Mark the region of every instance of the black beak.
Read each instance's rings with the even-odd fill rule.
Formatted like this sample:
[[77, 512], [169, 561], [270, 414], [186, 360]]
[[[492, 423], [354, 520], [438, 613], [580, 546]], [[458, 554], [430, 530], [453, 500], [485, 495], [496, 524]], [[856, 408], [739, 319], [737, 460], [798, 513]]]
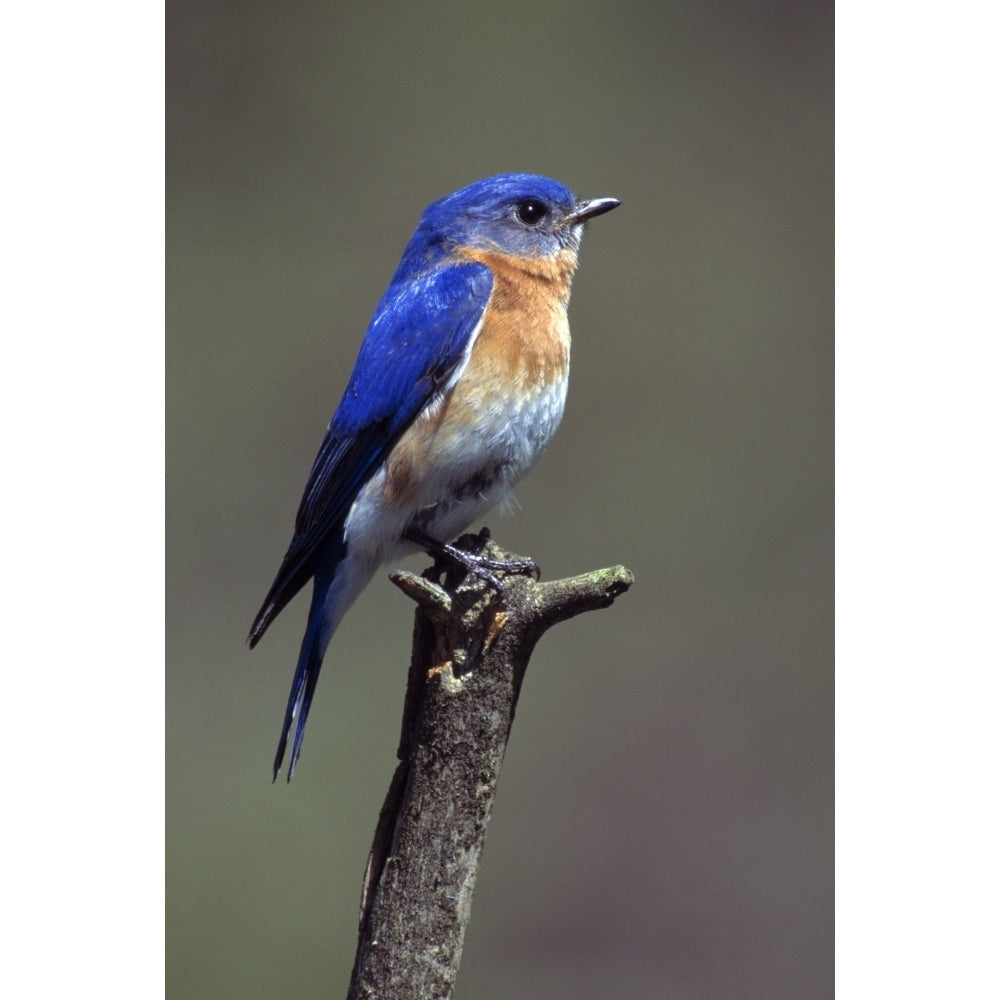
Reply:
[[563, 220], [563, 225], [575, 225], [583, 223], [590, 219], [610, 211], [621, 204], [620, 200], [615, 198], [593, 198], [579, 201], [571, 212]]

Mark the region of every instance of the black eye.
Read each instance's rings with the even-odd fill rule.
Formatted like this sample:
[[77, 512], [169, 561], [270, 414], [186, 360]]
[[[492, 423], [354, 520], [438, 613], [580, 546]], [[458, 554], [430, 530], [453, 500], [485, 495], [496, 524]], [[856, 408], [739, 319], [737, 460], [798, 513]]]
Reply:
[[540, 224], [548, 214], [548, 209], [544, 202], [534, 198], [530, 198], [517, 205], [517, 216], [522, 223], [531, 226], [536, 226]]

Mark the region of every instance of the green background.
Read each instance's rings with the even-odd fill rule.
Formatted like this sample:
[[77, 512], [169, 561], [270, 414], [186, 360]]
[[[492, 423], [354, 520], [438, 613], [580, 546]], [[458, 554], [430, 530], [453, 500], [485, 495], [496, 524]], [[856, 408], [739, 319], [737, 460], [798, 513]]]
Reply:
[[622, 561], [636, 573], [635, 588], [612, 608], [557, 627], [537, 647], [520, 703], [477, 889], [457, 997], [833, 997], [833, 5], [829, 3], [170, 4], [167, 9], [167, 570], [167, 995], [173, 998], [314, 998], [345, 995], [353, 956], [360, 882], [377, 813], [394, 765], [412, 622], [411, 604], [379, 573], [332, 642], [295, 783], [271, 785], [269, 769], [305, 617], [306, 595], [290, 605], [252, 655], [242, 641], [286, 547], [302, 486], [373, 309], [425, 204], [481, 176], [513, 169], [549, 174], [584, 196], [617, 195], [624, 205], [589, 226], [572, 300], [573, 368], [566, 418], [549, 452], [519, 491], [520, 513], [487, 521], [504, 547], [536, 557], [548, 579]]

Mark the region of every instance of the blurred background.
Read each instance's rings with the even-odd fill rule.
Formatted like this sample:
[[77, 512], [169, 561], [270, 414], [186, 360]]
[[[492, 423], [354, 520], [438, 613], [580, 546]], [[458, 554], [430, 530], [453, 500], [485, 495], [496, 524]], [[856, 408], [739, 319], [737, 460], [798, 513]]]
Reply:
[[619, 196], [623, 207], [589, 226], [571, 304], [573, 367], [566, 418], [549, 452], [519, 491], [520, 513], [487, 521], [503, 547], [536, 557], [548, 579], [622, 562], [636, 573], [636, 586], [610, 609], [557, 626], [538, 646], [525, 682], [477, 887], [457, 997], [832, 998], [833, 993], [833, 3], [796, 2], [207, 4], [176, 0], [167, 8], [167, 552], [167, 996], [174, 998], [314, 998], [345, 995], [353, 959], [360, 884], [375, 821], [393, 769], [409, 652], [412, 606], [380, 573], [342, 624], [329, 651], [295, 782], [271, 785], [269, 771], [308, 604], [305, 592], [284, 612], [252, 655], [243, 640], [288, 542], [302, 487], [373, 310], [426, 203], [479, 177], [513, 169], [552, 175], [583, 196]]

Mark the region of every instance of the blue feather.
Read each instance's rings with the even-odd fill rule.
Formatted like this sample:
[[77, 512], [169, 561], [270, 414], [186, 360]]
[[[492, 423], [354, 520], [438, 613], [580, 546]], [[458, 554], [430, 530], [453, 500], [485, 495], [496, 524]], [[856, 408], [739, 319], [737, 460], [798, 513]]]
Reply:
[[250, 648], [256, 645], [274, 619], [316, 571], [317, 557], [327, 539], [342, 540], [344, 522], [358, 491], [384, 461], [395, 442], [455, 371], [483, 314], [492, 289], [493, 275], [483, 264], [464, 263], [438, 267], [417, 281], [391, 285], [376, 311], [361, 348], [349, 384], [327, 430], [306, 485], [296, 519], [295, 532], [288, 551], [249, 633]]
[[329, 636], [328, 601], [339, 566], [347, 552], [343, 526], [359, 490], [384, 461], [398, 438], [447, 382], [460, 363], [489, 300], [493, 282], [492, 273], [483, 265], [469, 263], [438, 267], [415, 282], [390, 286], [370, 325], [345, 394], [330, 423], [307, 482], [297, 516], [294, 536], [281, 566], [250, 631], [249, 642], [253, 649], [276, 616], [313, 576], [315, 580], [308, 622], [291, 688], [274, 763], [274, 777], [280, 769], [293, 721], [297, 724], [287, 776], [290, 781], [300, 753], [305, 727]]

